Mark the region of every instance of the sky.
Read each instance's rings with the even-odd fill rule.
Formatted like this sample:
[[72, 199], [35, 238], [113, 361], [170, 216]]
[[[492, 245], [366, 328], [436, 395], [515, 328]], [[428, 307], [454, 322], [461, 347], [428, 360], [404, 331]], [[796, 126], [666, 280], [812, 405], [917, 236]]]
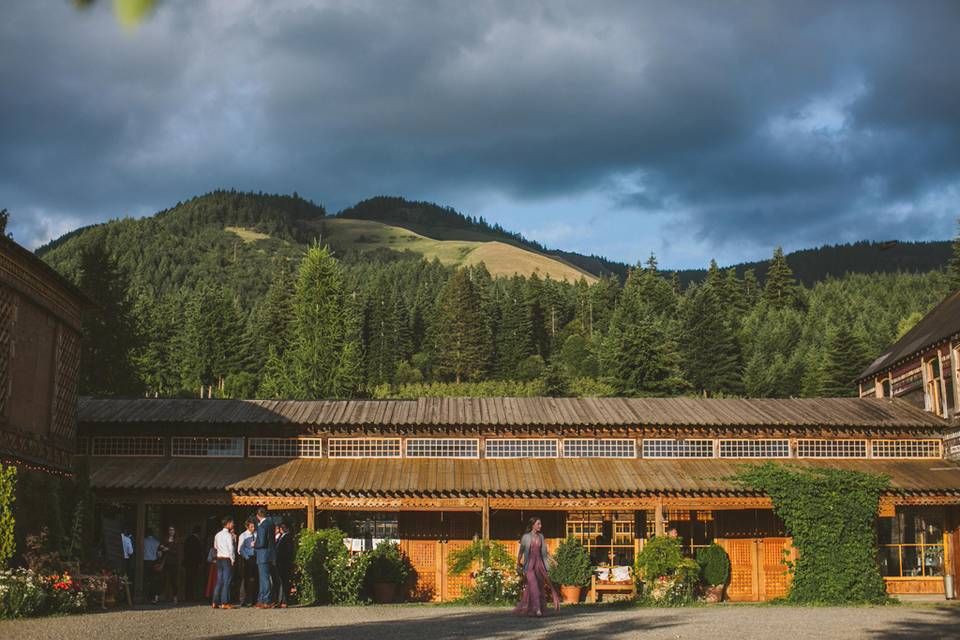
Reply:
[[34, 0], [6, 5], [0, 27], [0, 207], [10, 210], [13, 238], [32, 248], [79, 226], [126, 216], [144, 216], [216, 188], [302, 194], [334, 212], [377, 194], [431, 201], [497, 222], [545, 245], [634, 263], [654, 252], [664, 268], [704, 267], [713, 257], [722, 265], [768, 257], [778, 244], [788, 250], [867, 239], [942, 240], [955, 236], [960, 203], [960, 3], [951, 1], [657, 2], [314, 1], [161, 0], [136, 29], [120, 24], [110, 0], [96, 0], [85, 10], [66, 0]]

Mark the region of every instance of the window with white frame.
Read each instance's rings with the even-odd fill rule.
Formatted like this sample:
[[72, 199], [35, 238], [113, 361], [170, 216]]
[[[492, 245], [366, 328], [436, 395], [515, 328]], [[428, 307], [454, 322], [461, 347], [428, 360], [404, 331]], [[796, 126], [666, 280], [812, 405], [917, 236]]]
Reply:
[[485, 454], [487, 458], [553, 458], [558, 457], [558, 439], [524, 439], [518, 438], [516, 439], [486, 439], [485, 444]]
[[188, 457], [244, 457], [244, 437], [172, 437], [171, 452], [173, 456]]
[[938, 458], [942, 457], [940, 440], [926, 439], [904, 439], [900, 440], [872, 440], [872, 456], [876, 458]]
[[91, 452], [92, 456], [164, 456], [164, 451], [163, 437], [110, 436], [97, 436], [92, 439]]
[[817, 439], [802, 439], [797, 441], [797, 457], [805, 458], [865, 458], [867, 454], [866, 440], [839, 440]]
[[632, 439], [601, 439], [577, 438], [575, 439], [564, 439], [562, 445], [564, 457], [573, 458], [636, 458], [636, 441]]
[[332, 458], [380, 458], [401, 457], [401, 440], [397, 438], [330, 438], [328, 442], [328, 456]]
[[642, 454], [644, 458], [709, 458], [714, 456], [713, 445], [714, 441], [710, 439], [687, 439], [683, 440], [673, 439], [643, 439], [642, 444]]
[[248, 456], [255, 457], [300, 458], [322, 458], [322, 438], [298, 438], [290, 437], [288, 438], [248, 438]]
[[413, 458], [479, 458], [479, 440], [475, 438], [407, 438], [405, 442], [405, 456]]
[[720, 439], [719, 444], [719, 457], [724, 458], [786, 458], [790, 457], [789, 439]]

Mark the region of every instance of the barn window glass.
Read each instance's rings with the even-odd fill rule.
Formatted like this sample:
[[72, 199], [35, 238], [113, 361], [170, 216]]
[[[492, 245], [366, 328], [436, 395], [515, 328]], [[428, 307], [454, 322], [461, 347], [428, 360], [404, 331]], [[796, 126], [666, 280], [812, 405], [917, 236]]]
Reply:
[[158, 437], [101, 436], [92, 438], [92, 456], [164, 456], [163, 438]]
[[938, 577], [944, 575], [944, 509], [935, 507], [897, 508], [895, 518], [878, 518], [878, 561], [882, 575], [886, 577]]
[[563, 444], [563, 456], [571, 458], [636, 458], [636, 441], [632, 439], [564, 439]]
[[243, 457], [244, 451], [244, 438], [240, 437], [172, 437], [172, 455], [187, 457]]
[[724, 458], [786, 458], [790, 457], [789, 439], [721, 439], [719, 443], [719, 457]]
[[684, 440], [670, 439], [644, 439], [642, 443], [642, 455], [646, 458], [709, 458], [714, 456], [713, 440], [707, 439], [688, 439]]
[[553, 458], [558, 457], [558, 441], [554, 439], [487, 439], [485, 451], [488, 458]]
[[77, 439], [77, 455], [89, 455], [90, 449], [90, 442], [88, 437], [82, 437]]
[[872, 440], [872, 455], [876, 458], [941, 458], [941, 444], [940, 440], [907, 439], [909, 440]]
[[412, 438], [406, 440], [405, 455], [408, 457], [425, 458], [479, 458], [479, 440], [466, 438]]
[[838, 440], [816, 439], [803, 439], [797, 441], [797, 456], [811, 458], [865, 458], [867, 454], [866, 440]]
[[401, 440], [397, 438], [330, 438], [328, 442], [328, 455], [332, 458], [380, 458], [401, 457]]
[[253, 457], [305, 458], [322, 458], [322, 438], [249, 438], [248, 443], [248, 456]]

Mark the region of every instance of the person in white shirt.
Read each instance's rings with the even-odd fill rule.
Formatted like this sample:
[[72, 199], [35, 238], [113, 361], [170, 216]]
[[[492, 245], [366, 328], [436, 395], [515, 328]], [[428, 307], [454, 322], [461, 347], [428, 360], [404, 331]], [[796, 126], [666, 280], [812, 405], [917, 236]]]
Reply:
[[230, 590], [233, 566], [236, 558], [236, 545], [233, 533], [233, 520], [230, 516], [223, 519], [223, 529], [215, 535], [214, 548], [216, 552], [217, 576], [216, 584], [214, 589], [212, 605], [213, 608], [229, 609], [233, 608], [230, 602]]
[[122, 574], [127, 577], [128, 581], [133, 582], [133, 573], [134, 551], [132, 536], [128, 528], [125, 527], [120, 534], [121, 539], [122, 561]]
[[160, 544], [159, 540], [154, 537], [151, 529], [146, 528], [143, 543], [143, 573], [145, 596], [147, 601], [156, 604], [159, 599], [159, 588], [160, 578], [158, 570], [160, 557], [159, 552]]

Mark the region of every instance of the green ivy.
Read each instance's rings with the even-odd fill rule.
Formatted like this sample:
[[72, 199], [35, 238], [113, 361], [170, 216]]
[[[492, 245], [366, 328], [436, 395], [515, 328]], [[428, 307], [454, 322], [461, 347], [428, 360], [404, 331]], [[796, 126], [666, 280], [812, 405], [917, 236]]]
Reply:
[[15, 552], [14, 523], [15, 521], [13, 507], [16, 495], [16, 480], [17, 472], [16, 467], [0, 465], [0, 569], [5, 568]]
[[797, 560], [786, 565], [794, 575], [787, 601], [800, 604], [831, 604], [878, 603], [887, 600], [885, 586], [877, 565], [876, 518], [880, 495], [889, 485], [889, 477], [847, 470], [820, 468], [805, 469], [773, 463], [745, 466], [735, 477], [747, 487], [764, 492], [772, 499], [774, 512], [784, 521], [797, 551]]

